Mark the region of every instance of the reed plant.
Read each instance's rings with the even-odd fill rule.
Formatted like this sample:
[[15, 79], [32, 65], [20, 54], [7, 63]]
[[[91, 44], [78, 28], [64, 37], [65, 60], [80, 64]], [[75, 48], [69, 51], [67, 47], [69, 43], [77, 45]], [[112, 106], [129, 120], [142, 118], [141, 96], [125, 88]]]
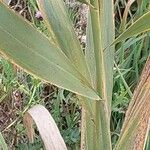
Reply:
[[[81, 134], [81, 149], [90, 150], [129, 150], [133, 149], [137, 150], [141, 150], [145, 147], [149, 129], [149, 118], [150, 106], [149, 102], [150, 96], [150, 63], [149, 56], [139, 83], [133, 95], [129, 92], [132, 97], [131, 103], [127, 112], [119, 140], [112, 149], [110, 126], [111, 109], [113, 85], [113, 76], [114, 68], [118, 69], [114, 58], [115, 46], [122, 45], [132, 37], [140, 34], [150, 30], [150, 12], [147, 12], [138, 18], [135, 18], [135, 21], [126, 27], [127, 23], [127, 15], [129, 8], [134, 1], [129, 1], [126, 8], [120, 30], [120, 35], [115, 36], [114, 11], [114, 4], [112, 0], [93, 0], [81, 1], [89, 6], [88, 16], [86, 46], [85, 53], [83, 50], [74, 31], [72, 23], [68, 17], [68, 13], [63, 0], [37, 0], [38, 6], [43, 18], [49, 33], [47, 37], [36, 29], [28, 22], [8, 8], [2, 0], [0, 2], [0, 52], [3, 58], [4, 57], [27, 72], [42, 80], [77, 94], [77, 95], [82, 107]], [[67, 148], [63, 145], [61, 149], [65, 149]]]

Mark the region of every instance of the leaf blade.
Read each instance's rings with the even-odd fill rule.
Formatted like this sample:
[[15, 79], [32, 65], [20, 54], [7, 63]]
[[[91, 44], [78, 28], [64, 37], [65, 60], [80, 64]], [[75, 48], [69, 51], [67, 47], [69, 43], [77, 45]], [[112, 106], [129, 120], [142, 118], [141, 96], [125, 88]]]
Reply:
[[150, 16], [150, 11], [148, 12], [142, 16], [136, 21], [127, 29], [117, 38], [116, 39], [113, 43], [113, 44], [111, 45], [116, 44], [126, 39], [139, 34], [150, 30], [150, 18], [149, 20]]
[[91, 95], [90, 98], [95, 99], [99, 99], [96, 93], [91, 89], [90, 85], [87, 81], [74, 67], [69, 60], [57, 46], [53, 44], [44, 36], [30, 25], [26, 22], [24, 22], [22, 18], [18, 16], [6, 6], [1, 2], [0, 3], [0, 49], [2, 53], [11, 59], [10, 61], [17, 63], [20, 67], [44, 80], [49, 82], [55, 85], [66, 89], [76, 93], [83, 96], [90, 97], [86, 95]]
[[75, 66], [76, 67], [78, 71], [80, 71], [82, 75], [89, 79], [89, 73], [87, 67], [87, 66], [83, 52], [78, 39], [73, 28], [73, 25], [67, 13], [68, 13], [64, 3], [62, 0], [38, 0], [38, 4], [41, 12], [42, 12], [44, 19], [48, 27], [49, 31], [53, 33], [55, 42], [61, 47], [61, 49]]

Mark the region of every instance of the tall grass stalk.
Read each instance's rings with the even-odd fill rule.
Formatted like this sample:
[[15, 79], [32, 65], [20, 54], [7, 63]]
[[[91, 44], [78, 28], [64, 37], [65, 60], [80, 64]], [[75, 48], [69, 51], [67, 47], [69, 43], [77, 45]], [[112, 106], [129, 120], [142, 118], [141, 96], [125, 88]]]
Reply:
[[[96, 78], [93, 78], [93, 86], [94, 88], [98, 93], [102, 100], [92, 102], [92, 110], [94, 111], [94, 115], [91, 121], [89, 120], [89, 116], [87, 114], [86, 120], [88, 120], [86, 124], [87, 129], [86, 136], [86, 149], [107, 149], [107, 150], [111, 149], [110, 123], [111, 101], [113, 77], [113, 59], [114, 47], [110, 48], [107, 48], [105, 52], [103, 49], [108, 45], [111, 44], [114, 39], [114, 33], [113, 8], [113, 4], [111, 0], [106, 2], [102, 0], [97, 0], [93, 1], [91, 0], [91, 4], [93, 5], [95, 9], [90, 8], [90, 13], [88, 16], [89, 18], [88, 27], [91, 33], [88, 35], [90, 35], [89, 39], [93, 39], [93, 44], [91, 48], [93, 49], [93, 57], [95, 60], [96, 73], [92, 72], [92, 70], [90, 70], [91, 77], [92, 76], [96, 76]], [[94, 139], [94, 141], [90, 142], [88, 142], [92, 139]], [[109, 11], [106, 10], [109, 8]], [[110, 58], [112, 59], [107, 59]]]

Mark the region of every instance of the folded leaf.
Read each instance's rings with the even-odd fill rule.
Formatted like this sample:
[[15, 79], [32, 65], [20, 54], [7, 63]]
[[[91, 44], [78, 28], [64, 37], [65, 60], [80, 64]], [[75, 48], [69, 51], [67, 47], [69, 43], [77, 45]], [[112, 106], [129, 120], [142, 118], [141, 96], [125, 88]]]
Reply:
[[29, 139], [32, 144], [33, 142], [34, 137], [33, 121], [34, 121], [38, 129], [42, 139], [44, 143], [45, 149], [48, 150], [67, 150], [66, 146], [62, 137], [56, 124], [54, 120], [46, 108], [41, 105], [37, 105], [33, 107], [26, 112], [24, 116], [24, 124], [27, 129], [27, 134]]
[[34, 75], [59, 87], [66, 89], [83, 96], [88, 97], [92, 99], [99, 99], [99, 97], [91, 87], [87, 80], [77, 71], [70, 61], [60, 49], [58, 46], [52, 43], [43, 35], [26, 22], [21, 17], [17, 15], [1, 2], [0, 3], [0, 52], [4, 55], [9, 58], [11, 62], [15, 63], [22, 68]]

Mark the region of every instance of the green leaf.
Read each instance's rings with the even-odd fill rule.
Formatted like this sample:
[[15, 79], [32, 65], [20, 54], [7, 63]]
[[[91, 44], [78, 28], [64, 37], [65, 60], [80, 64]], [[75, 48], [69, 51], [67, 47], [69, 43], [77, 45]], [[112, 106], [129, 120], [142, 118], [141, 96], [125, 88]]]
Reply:
[[10, 59], [10, 61], [15, 63], [30, 73], [34, 75], [59, 87], [61, 87], [83, 96], [98, 100], [100, 98], [91, 87], [87, 80], [78, 72], [72, 64], [70, 60], [66, 57], [59, 47], [53, 43], [30, 25], [19, 16], [17, 15], [1, 2], [0, 3], [0, 52], [4, 55]]
[[88, 71], [87, 66], [83, 52], [83, 51], [78, 40], [73, 28], [73, 25], [68, 15], [67, 8], [66, 8], [63, 0], [38, 0], [38, 4], [41, 12], [49, 30], [54, 36], [54, 41], [59, 45], [61, 49], [80, 72], [89, 80], [89, 75]]
[[[102, 49], [109, 45], [114, 41], [115, 37], [115, 33], [114, 16], [114, 11], [113, 9], [114, 5], [112, 1], [110, 0], [107, 1], [99, 0], [100, 6], [100, 14], [101, 32], [101, 39]], [[107, 98], [108, 108], [111, 115], [111, 106], [112, 96], [113, 82], [113, 78], [114, 70], [113, 72], [114, 64], [114, 53], [115, 49], [113, 45], [112, 47], [108, 47], [104, 52], [104, 59], [106, 82], [106, 88]], [[108, 11], [109, 9], [109, 13]]]
[[0, 131], [0, 148], [2, 148], [4, 150], [8, 150], [7, 144], [6, 143]]
[[88, 15], [88, 20], [86, 34], [86, 41], [87, 45], [86, 46], [85, 55], [88, 66], [89, 72], [90, 72], [90, 76], [92, 84], [93, 87], [96, 88], [96, 63], [94, 51], [93, 35], [92, 28], [91, 19], [90, 12]]
[[[110, 117], [112, 92], [113, 82], [113, 63], [114, 47], [110, 47], [105, 50], [105, 53], [103, 50], [106, 46], [111, 44], [113, 42], [114, 38], [114, 34], [113, 11], [113, 4], [111, 0], [106, 1], [106, 2], [102, 0], [90, 0], [91, 4], [97, 9], [94, 9], [90, 8], [90, 13], [88, 16], [87, 35], [87, 39], [86, 56], [88, 67], [92, 81], [93, 88], [97, 90], [97, 91], [104, 101], [94, 102], [93, 101], [91, 106], [93, 111], [95, 115], [93, 118], [94, 125], [92, 122], [89, 118], [88, 114], [85, 114], [86, 121], [85, 126], [86, 136], [87, 134], [85, 145], [85, 149], [104, 149], [111, 150], [110, 127]], [[95, 136], [97, 140], [92, 140], [95, 139]]]
[[126, 39], [139, 34], [150, 30], [150, 11], [148, 12], [142, 16], [136, 21], [126, 30], [113, 42], [113, 44], [117, 44], [117, 43], [122, 41]]

